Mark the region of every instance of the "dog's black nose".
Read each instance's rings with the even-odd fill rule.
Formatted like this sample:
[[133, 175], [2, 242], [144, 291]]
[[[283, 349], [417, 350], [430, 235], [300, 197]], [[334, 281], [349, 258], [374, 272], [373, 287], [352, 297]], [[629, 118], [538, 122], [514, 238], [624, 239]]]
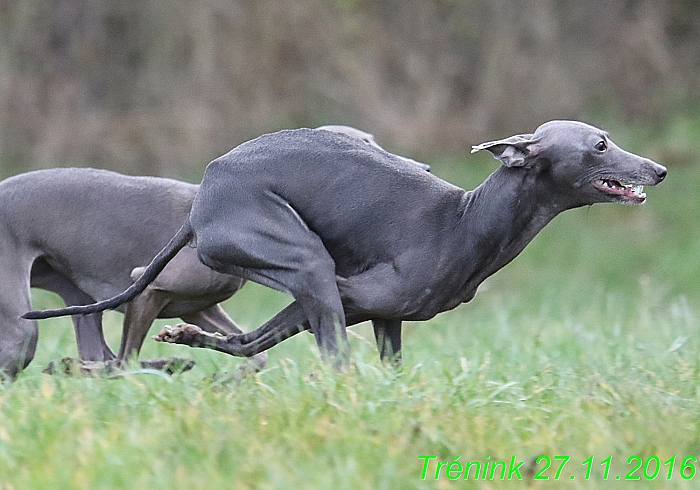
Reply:
[[658, 182], [660, 182], [664, 180], [667, 174], [667, 168], [663, 166], [658, 164], [654, 164], [654, 170], [658, 178]]

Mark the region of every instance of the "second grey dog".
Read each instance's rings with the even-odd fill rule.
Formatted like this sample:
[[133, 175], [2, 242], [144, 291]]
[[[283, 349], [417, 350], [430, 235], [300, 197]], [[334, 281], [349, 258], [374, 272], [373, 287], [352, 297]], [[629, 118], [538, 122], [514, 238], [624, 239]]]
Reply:
[[[198, 186], [170, 179], [126, 176], [110, 171], [79, 168], [62, 168], [29, 172], [0, 181], [0, 199], [4, 203], [0, 212], [0, 269], [3, 279], [0, 297], [0, 367], [12, 377], [33, 358], [38, 336], [37, 324], [20, 318], [23, 310], [30, 306], [30, 286], [55, 292], [69, 305], [87, 304], [110, 297], [132, 284], [132, 273], [152, 258], [187, 217]], [[179, 317], [208, 331], [243, 333], [217, 303], [228, 298], [243, 285], [244, 279], [214, 272], [200, 263], [193, 248], [185, 247], [138, 299], [118, 309], [125, 314], [120, 352], [116, 357], [104, 341], [100, 313], [73, 317], [79, 355], [84, 360], [105, 361], [137, 354], [153, 320], [158, 317]], [[264, 364], [265, 356], [257, 360]]]
[[137, 296], [184, 245], [196, 239], [199, 260], [214, 270], [246, 278], [291, 294], [296, 300], [259, 329], [248, 334], [219, 336], [186, 326], [161, 332], [161, 340], [211, 348], [235, 355], [251, 356], [302, 330], [311, 328], [324, 359], [340, 365], [346, 364], [349, 347], [345, 326], [372, 319], [382, 359], [400, 355], [402, 320], [425, 320], [472, 299], [482, 281], [515, 258], [548, 222], [567, 209], [603, 202], [644, 203], [643, 185], [657, 185], [666, 175], [665, 167], [616, 147], [605, 131], [577, 121], [554, 121], [541, 125], [533, 134], [519, 135], [473, 147], [490, 151], [503, 165], [471, 193], [345, 135], [309, 130], [284, 131], [260, 137], [237, 147], [208, 165], [188, 220], [132, 287], [111, 300], [88, 306], [27, 314], [26, 318], [42, 318], [64, 314], [89, 313], [115, 307]]

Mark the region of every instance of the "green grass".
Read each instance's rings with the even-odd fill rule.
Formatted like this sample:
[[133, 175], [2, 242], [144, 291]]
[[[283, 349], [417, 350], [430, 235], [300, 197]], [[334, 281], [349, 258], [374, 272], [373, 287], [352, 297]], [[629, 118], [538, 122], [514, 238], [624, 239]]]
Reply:
[[[570, 456], [558, 480], [554, 481], [558, 461], [545, 473], [551, 480], [535, 483], [534, 488], [700, 488], [700, 474], [685, 482], [678, 471], [685, 456], [700, 457], [700, 320], [700, 218], [700, 172], [696, 163], [671, 168], [667, 182], [648, 190], [648, 204], [642, 207], [603, 205], [568, 212], [555, 219], [515, 261], [486, 282], [474, 301], [424, 323], [408, 323], [404, 330], [404, 367], [396, 372], [380, 366], [369, 326], [353, 328], [354, 371], [339, 375], [321, 365], [312, 335], [301, 334], [272, 349], [268, 369], [238, 385], [212, 381], [212, 374], [235, 370], [239, 360], [216, 352], [145, 342], [143, 357], [178, 355], [198, 360], [193, 371], [170, 377], [140, 373], [108, 379], [71, 378], [40, 373], [49, 360], [77, 354], [69, 319], [44, 320], [36, 359], [15, 383], [0, 386], [0, 489], [99, 488], [372, 489], [525, 487], [527, 482], [450, 481], [443, 470], [435, 481], [435, 459], [421, 481], [422, 456], [436, 456], [437, 461], [523, 461], [522, 478], [532, 480], [538, 456]], [[225, 306], [246, 329], [259, 325], [289, 301], [284, 296], [250, 284]], [[448, 166], [434, 165], [434, 172], [469, 189], [495, 167], [488, 157]], [[626, 462], [633, 455], [647, 460], [657, 455], [662, 466], [658, 479], [635, 482], [614, 481], [634, 468]], [[121, 316], [110, 312], [105, 320], [110, 342], [117, 346]], [[48, 294], [35, 294], [39, 307], [59, 304]], [[609, 482], [603, 482], [603, 459], [612, 456]], [[671, 480], [666, 480], [667, 459], [677, 457]], [[589, 482], [584, 481], [586, 458], [594, 456]]]

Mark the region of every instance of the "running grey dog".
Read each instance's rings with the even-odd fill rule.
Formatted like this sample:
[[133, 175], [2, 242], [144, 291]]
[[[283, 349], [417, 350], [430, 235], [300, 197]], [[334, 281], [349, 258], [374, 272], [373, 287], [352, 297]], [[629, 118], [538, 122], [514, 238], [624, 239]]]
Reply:
[[186, 324], [160, 332], [159, 340], [214, 349], [237, 356], [252, 356], [303, 330], [312, 329], [323, 358], [337, 366], [346, 365], [350, 349], [345, 326], [372, 319], [381, 359], [397, 362], [400, 357], [402, 320], [426, 320], [472, 299], [482, 281], [515, 258], [549, 221], [564, 210], [601, 202], [639, 204], [645, 201], [643, 185], [656, 185], [664, 179], [668, 170], [659, 164], [618, 148], [604, 131], [577, 121], [550, 121], [534, 132], [474, 146], [472, 151], [488, 150], [503, 164], [484, 183], [469, 193], [393, 156], [340, 133], [308, 130], [281, 131], [244, 143], [208, 165], [188, 219], [132, 286], [112, 299], [92, 305], [26, 314], [26, 318], [88, 313], [116, 307], [136, 297], [186, 244], [196, 242], [199, 259], [213, 270], [251, 280], [291, 294], [295, 301], [258, 329], [246, 334], [213, 335]]

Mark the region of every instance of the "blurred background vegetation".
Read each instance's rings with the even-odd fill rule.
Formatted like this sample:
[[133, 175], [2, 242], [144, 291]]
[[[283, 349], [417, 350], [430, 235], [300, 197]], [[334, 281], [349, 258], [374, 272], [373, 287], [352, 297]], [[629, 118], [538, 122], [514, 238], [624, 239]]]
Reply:
[[[169, 0], [0, 0], [0, 177], [30, 169], [59, 166], [94, 166], [136, 174], [167, 175], [197, 181], [207, 162], [247, 139], [278, 129], [334, 123], [350, 124], [375, 134], [379, 142], [392, 151], [431, 161], [435, 156], [462, 155], [473, 143], [534, 129], [549, 118], [576, 118], [607, 127], [640, 127], [653, 140], [678, 125], [692, 132], [700, 103], [700, 1], [677, 0]], [[667, 137], [650, 154], [668, 165], [693, 161], [692, 140], [669, 143]]]
[[[696, 145], [700, 132], [700, 1], [687, 0], [0, 0], [0, 178], [37, 167], [91, 166], [135, 174], [165, 175], [198, 182], [207, 163], [245, 140], [279, 129], [335, 123], [352, 125], [373, 133], [388, 150], [431, 163], [435, 174], [469, 190], [498, 165], [487, 153], [467, 157], [471, 144], [533, 130], [552, 118], [576, 118], [610, 130], [616, 143], [671, 168], [664, 184], [646, 189], [650, 203], [644, 207], [602, 205], [570, 211], [555, 219], [507, 269], [487, 280], [472, 303], [404, 328], [405, 369], [396, 375], [380, 369], [369, 324], [351, 329], [350, 342], [361, 360], [353, 377], [323, 376], [313, 335], [299, 335], [270, 350], [269, 370], [239, 386], [212, 385], [213, 374], [235, 370], [238, 360], [217, 352], [145, 341], [142, 358], [176, 355], [197, 360], [197, 367], [174, 384], [153, 376], [129, 375], [120, 382], [42, 376], [41, 370], [50, 360], [77, 354], [71, 320], [63, 317], [44, 323], [35, 360], [12, 388], [0, 384], [0, 490], [12, 488], [421, 488], [419, 454], [438, 454], [441, 460], [482, 461], [512, 455], [534, 461], [537, 455], [571, 455], [569, 469], [591, 455], [622, 462], [633, 455], [680, 458], [700, 454], [700, 162]], [[288, 296], [251, 283], [224, 305], [245, 330], [258, 327], [291, 300]], [[112, 348], [119, 345], [121, 314], [105, 312], [105, 331]], [[60, 298], [38, 291], [34, 307], [60, 307]], [[685, 485], [677, 472], [671, 482], [661, 477], [644, 488], [674, 488]], [[601, 488], [600, 469], [592, 481], [567, 481], [567, 488]], [[157, 320], [153, 332], [173, 320]]]

